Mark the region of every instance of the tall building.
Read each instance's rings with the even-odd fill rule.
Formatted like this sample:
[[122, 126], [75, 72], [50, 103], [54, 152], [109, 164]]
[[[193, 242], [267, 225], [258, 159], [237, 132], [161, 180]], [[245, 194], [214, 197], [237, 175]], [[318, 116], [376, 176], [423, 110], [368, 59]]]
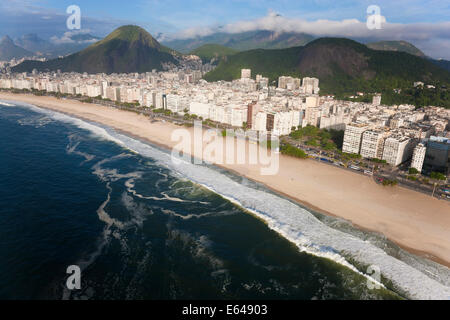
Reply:
[[383, 152], [382, 160], [384, 160], [389, 164], [393, 166], [397, 166], [407, 160], [411, 157], [414, 146], [413, 140], [407, 137], [401, 136], [391, 136], [386, 139]]
[[362, 157], [372, 159], [376, 158], [377, 159], [382, 159], [385, 137], [385, 132], [381, 130], [368, 130], [363, 133], [362, 137], [361, 148], [360, 153]]
[[266, 131], [271, 133], [274, 127], [274, 123], [275, 117], [273, 113], [267, 113], [266, 124]]
[[318, 96], [308, 96], [310, 97], [306, 97], [306, 107], [309, 108], [314, 108], [319, 106], [319, 102], [320, 100]]
[[241, 79], [251, 79], [251, 69], [241, 69]]
[[422, 171], [424, 161], [426, 153], [426, 148], [425, 144], [421, 143], [419, 143], [414, 149], [410, 168], [414, 168], [420, 172]]
[[248, 105], [247, 114], [247, 128], [249, 128], [251, 129], [253, 125], [253, 120], [258, 111], [259, 111], [256, 104], [258, 102], [254, 101], [251, 101], [253, 102]]
[[300, 86], [300, 82], [301, 82], [299, 78], [295, 78], [288, 76], [280, 76], [278, 80], [278, 88], [282, 89], [295, 90], [299, 88]]
[[306, 94], [318, 94], [319, 92], [319, 79], [315, 78], [304, 77], [302, 83], [302, 87], [304, 90]]
[[423, 170], [428, 173], [434, 171], [441, 172], [447, 174], [449, 166], [450, 160], [450, 139], [443, 137], [439, 137], [431, 136], [427, 143], [427, 148], [424, 163]]
[[320, 109], [317, 107], [310, 107], [305, 110], [305, 115], [303, 120], [302, 127], [309, 125], [316, 126], [318, 126], [320, 118]]
[[348, 153], [359, 154], [362, 140], [362, 136], [365, 131], [369, 129], [368, 124], [362, 123], [352, 123], [347, 125], [345, 130], [343, 144], [343, 149], [342, 147], [343, 152]]
[[373, 96], [372, 103], [373, 105], [377, 106], [381, 105], [381, 94], [375, 94], [377, 95]]
[[167, 96], [168, 95], [164, 94], [162, 96], [162, 108], [165, 110], [167, 110]]
[[252, 124], [252, 130], [265, 132], [267, 129], [267, 113], [265, 112], [259, 111], [255, 116], [254, 120]]

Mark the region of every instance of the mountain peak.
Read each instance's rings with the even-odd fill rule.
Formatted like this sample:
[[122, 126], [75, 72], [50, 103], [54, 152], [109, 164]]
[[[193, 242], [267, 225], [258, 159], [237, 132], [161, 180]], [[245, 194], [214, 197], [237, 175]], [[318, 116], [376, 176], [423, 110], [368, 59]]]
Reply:
[[118, 28], [111, 33], [104, 39], [95, 43], [81, 51], [61, 59], [50, 60], [43, 63], [25, 62], [13, 69], [19, 72], [18, 70], [31, 70], [35, 68], [39, 70], [55, 70], [59, 69], [65, 72], [114, 73], [146, 72], [155, 69], [162, 70], [162, 63], [178, 63], [172, 52], [158, 43], [147, 31], [140, 27], [131, 25], [127, 25]]
[[19, 59], [24, 57], [28, 57], [33, 56], [33, 53], [22, 48], [14, 44], [13, 40], [8, 36], [5, 36], [1, 39], [0, 44], [0, 61], [8, 61], [14, 58]]
[[9, 43], [9, 44], [13, 44], [13, 40], [7, 35], [6, 35], [1, 39], [0, 43], [4, 44]]
[[306, 47], [310, 47], [318, 45], [336, 46], [350, 48], [358, 49], [367, 50], [366, 46], [356, 41], [350, 39], [344, 38], [327, 37], [323, 37], [312, 41], [307, 44]]
[[144, 45], [155, 48], [160, 48], [160, 44], [144, 29], [138, 26], [132, 25], [126, 25], [118, 28], [108, 35], [106, 38], [99, 42], [99, 44], [104, 43], [115, 40], [119, 40], [128, 42], [132, 43], [139, 42]]

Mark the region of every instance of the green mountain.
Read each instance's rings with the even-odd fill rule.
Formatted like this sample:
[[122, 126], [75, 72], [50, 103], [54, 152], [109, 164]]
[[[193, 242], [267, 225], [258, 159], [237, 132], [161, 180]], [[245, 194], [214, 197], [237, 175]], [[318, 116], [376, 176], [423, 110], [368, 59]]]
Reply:
[[432, 59], [430, 59], [430, 61], [444, 69], [450, 72], [450, 62], [449, 60], [441, 59], [436, 60]]
[[370, 48], [371, 49], [376, 50], [393, 51], [404, 52], [421, 57], [425, 57], [425, 54], [419, 49], [410, 43], [405, 41], [378, 41], [380, 42], [375, 42], [366, 44], [366, 46]]
[[[358, 91], [370, 93], [377, 92], [392, 93], [394, 88], [410, 88], [415, 80], [446, 86], [450, 83], [450, 73], [425, 59], [402, 52], [383, 51], [373, 50], [355, 41], [339, 38], [321, 38], [310, 43], [305, 46], [273, 50], [252, 50], [238, 53], [221, 62], [216, 69], [206, 74], [204, 78], [208, 81], [228, 80], [239, 79], [241, 68], [251, 68], [253, 75], [261, 74], [275, 81], [282, 75], [289, 75], [299, 77], [311, 76], [319, 78], [322, 94], [333, 94], [340, 98]], [[450, 99], [446, 92], [444, 99]]]
[[63, 58], [50, 60], [45, 62], [26, 61], [12, 69], [13, 72], [17, 72], [32, 71], [35, 67], [38, 71], [55, 70], [59, 69], [63, 72], [114, 73], [146, 72], [155, 69], [162, 70], [162, 63], [172, 62], [171, 63], [177, 64], [174, 54], [171, 50], [159, 44], [150, 34], [140, 27], [128, 25], [118, 28], [102, 40], [95, 43], [81, 51]]
[[257, 31], [252, 31], [233, 34], [227, 33], [215, 33], [207, 36], [188, 39], [167, 41], [164, 44], [174, 49], [184, 53], [187, 53], [205, 44], [217, 44], [231, 48], [240, 51], [255, 49], [259, 48], [266, 49], [270, 49], [287, 48], [297, 46], [301, 46], [313, 40], [313, 36], [303, 33], [278, 33], [273, 31], [263, 30], [255, 30]]
[[232, 55], [239, 52], [235, 50], [221, 45], [213, 44], [206, 44], [190, 52], [190, 54], [199, 56], [205, 64], [206, 63], [210, 62], [214, 59], [217, 63], [219, 61], [223, 58], [227, 56]]
[[19, 59], [26, 57], [31, 57], [35, 55], [31, 52], [25, 49], [14, 44], [13, 40], [9, 37], [8, 36], [4, 36], [0, 41], [0, 61], [8, 61], [14, 58]]

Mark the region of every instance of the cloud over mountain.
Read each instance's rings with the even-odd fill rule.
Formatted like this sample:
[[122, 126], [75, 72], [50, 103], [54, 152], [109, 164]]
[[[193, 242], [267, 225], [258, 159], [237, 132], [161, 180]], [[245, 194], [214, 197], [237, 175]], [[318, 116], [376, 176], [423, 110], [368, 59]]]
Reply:
[[232, 33], [238, 33], [257, 30], [268, 30], [278, 32], [301, 32], [320, 37], [327, 36], [333, 36], [346, 37], [355, 39], [380, 40], [403, 40], [411, 42], [416, 45], [426, 53], [433, 56], [437, 55], [446, 58], [450, 58], [450, 52], [448, 49], [450, 45], [450, 22], [422, 23], [390, 23], [385, 17], [381, 16], [381, 29], [376, 29], [370, 30], [367, 26], [366, 21], [361, 21], [357, 19], [331, 20], [322, 19], [318, 20], [310, 21], [304, 19], [284, 17], [272, 11], [270, 11], [266, 16], [258, 19], [250, 20], [245, 20], [227, 24], [222, 26], [200, 27], [196, 27], [185, 30], [173, 35], [172, 38], [181, 39], [185, 39], [208, 35], [219, 32]]

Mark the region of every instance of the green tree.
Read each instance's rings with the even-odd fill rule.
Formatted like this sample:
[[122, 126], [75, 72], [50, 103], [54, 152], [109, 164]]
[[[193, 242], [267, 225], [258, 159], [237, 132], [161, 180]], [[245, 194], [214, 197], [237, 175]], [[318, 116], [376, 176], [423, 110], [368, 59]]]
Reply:
[[446, 176], [444, 174], [437, 172], [432, 172], [430, 175], [431, 178], [437, 180], [444, 181], [446, 180]]

